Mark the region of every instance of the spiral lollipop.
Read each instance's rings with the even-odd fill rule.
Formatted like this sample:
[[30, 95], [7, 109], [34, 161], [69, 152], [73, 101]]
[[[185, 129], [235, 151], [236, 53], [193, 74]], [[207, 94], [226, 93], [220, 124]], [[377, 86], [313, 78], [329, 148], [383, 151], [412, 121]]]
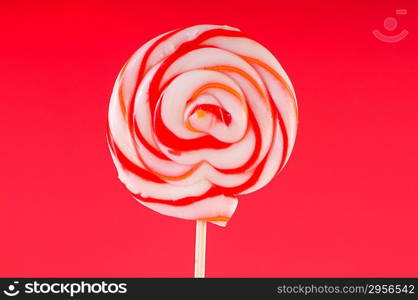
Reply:
[[294, 91], [288, 77], [279, 63], [268, 50], [238, 30], [229, 26], [199, 25], [166, 33], [151, 40], [134, 53], [121, 70], [113, 89], [109, 109], [107, 136], [112, 156], [120, 179], [134, 198], [147, 207], [162, 214], [185, 219], [198, 220], [198, 230], [204, 233], [206, 220], [225, 227], [237, 207], [237, 196], [255, 191], [267, 184], [284, 166], [289, 158], [295, 141], [297, 126], [297, 105]]

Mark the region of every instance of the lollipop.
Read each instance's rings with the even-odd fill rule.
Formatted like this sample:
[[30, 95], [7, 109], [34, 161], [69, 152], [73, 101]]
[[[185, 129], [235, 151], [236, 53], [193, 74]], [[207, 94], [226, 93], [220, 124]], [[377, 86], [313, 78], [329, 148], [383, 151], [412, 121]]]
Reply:
[[293, 88], [288, 77], [279, 63], [268, 50], [238, 30], [229, 26], [200, 25], [165, 33], [151, 40], [136, 51], [123, 67], [114, 86], [109, 108], [107, 139], [119, 177], [133, 197], [146, 207], [165, 215], [198, 221], [197, 247], [204, 242], [206, 221], [225, 226], [233, 214], [238, 204], [237, 196], [255, 191], [267, 184], [284, 166], [289, 158], [295, 141], [297, 126], [297, 104]]

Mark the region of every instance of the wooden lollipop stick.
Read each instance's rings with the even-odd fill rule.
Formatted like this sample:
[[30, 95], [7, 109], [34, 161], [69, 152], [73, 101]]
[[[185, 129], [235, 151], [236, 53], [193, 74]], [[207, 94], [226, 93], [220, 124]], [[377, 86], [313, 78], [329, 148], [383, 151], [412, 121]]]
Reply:
[[197, 220], [196, 225], [196, 233], [195, 256], [195, 270], [194, 277], [197, 278], [204, 278], [205, 276], [205, 265], [206, 243], [206, 224], [207, 222], [203, 220]]

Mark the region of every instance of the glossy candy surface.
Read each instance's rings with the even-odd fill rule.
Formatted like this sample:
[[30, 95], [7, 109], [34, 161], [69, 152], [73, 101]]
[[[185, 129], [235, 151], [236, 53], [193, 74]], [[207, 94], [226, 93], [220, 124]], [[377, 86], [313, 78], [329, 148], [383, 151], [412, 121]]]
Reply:
[[235, 211], [238, 202], [237, 195], [253, 192], [267, 184], [283, 168], [289, 157], [295, 141], [297, 126], [297, 104], [293, 88], [288, 77], [279, 63], [269, 51], [237, 29], [227, 26], [199, 25], [166, 33], [151, 40], [134, 53], [121, 70], [114, 87], [109, 108], [107, 136], [111, 154], [121, 180], [130, 192], [140, 203], [162, 214], [192, 220], [203, 219], [224, 226]]

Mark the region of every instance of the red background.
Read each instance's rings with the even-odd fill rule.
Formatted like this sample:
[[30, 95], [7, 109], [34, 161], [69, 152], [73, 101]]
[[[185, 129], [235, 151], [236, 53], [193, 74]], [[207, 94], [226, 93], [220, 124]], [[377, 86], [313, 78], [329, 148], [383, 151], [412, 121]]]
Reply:
[[[117, 178], [105, 140], [105, 126], [109, 98], [114, 81], [125, 60], [142, 44], [156, 35], [175, 28], [204, 23], [227, 24], [240, 28], [270, 49], [282, 63], [294, 84], [300, 107], [300, 125], [295, 150], [284, 172], [263, 190], [241, 197], [237, 211], [227, 228], [208, 225], [207, 276], [418, 276], [418, 196], [416, 171], [418, 167], [417, 18], [418, 1], [329, 1], [310, 4], [306, 1], [212, 1], [85, 2], [67, 4], [51, 2], [1, 4], [0, 75], [1, 96], [0, 205], [0, 276], [193, 276], [195, 226], [193, 222], [158, 215], [136, 203], [127, 193]], [[405, 28], [411, 33], [401, 42], [389, 45], [378, 40], [370, 33], [375, 28], [387, 34], [382, 21], [389, 16], [397, 17], [399, 24], [396, 33]], [[408, 15], [396, 16], [394, 9], [408, 9]]]

